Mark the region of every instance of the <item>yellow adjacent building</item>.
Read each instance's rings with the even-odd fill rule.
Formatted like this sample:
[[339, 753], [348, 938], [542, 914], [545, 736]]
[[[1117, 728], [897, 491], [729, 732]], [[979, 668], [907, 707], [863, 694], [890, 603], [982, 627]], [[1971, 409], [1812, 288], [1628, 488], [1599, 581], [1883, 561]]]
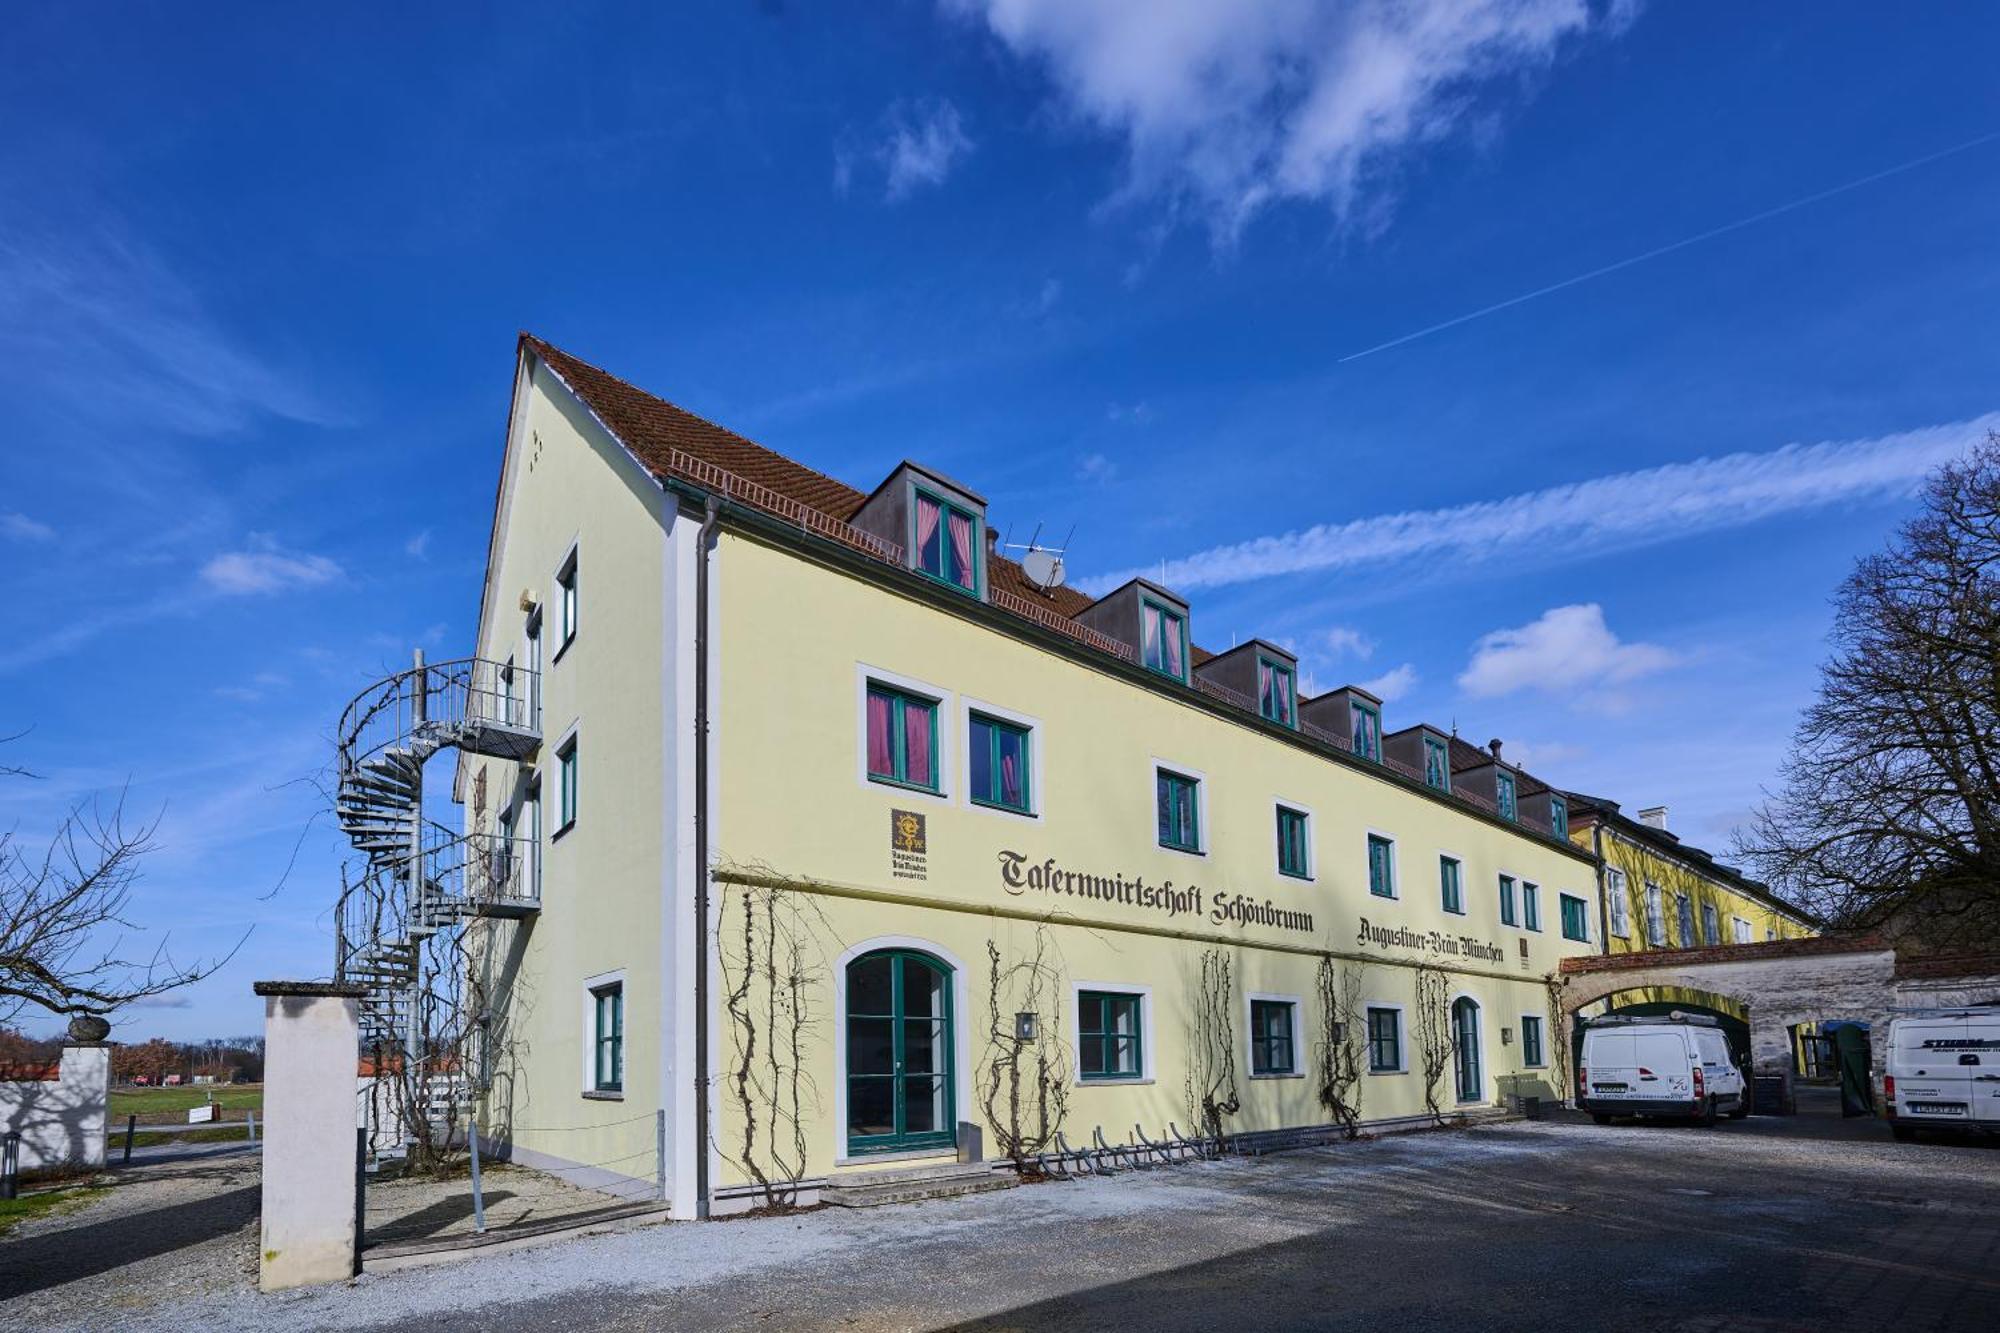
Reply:
[[1300, 699], [1292, 654], [1258, 638], [1213, 656], [1195, 646], [1198, 612], [1170, 589], [1139, 579], [1092, 599], [1003, 557], [978, 493], [917, 463], [904, 463], [867, 494], [792, 462], [524, 336], [483, 594], [478, 651], [530, 695], [542, 742], [523, 762], [467, 756], [459, 787], [469, 824], [531, 845], [537, 909], [518, 921], [477, 920], [471, 978], [484, 1018], [482, 1131], [491, 1146], [582, 1179], [649, 1177], [655, 1168], [677, 1215], [737, 1210], [862, 1171], [1089, 1142], [1205, 1132], [1240, 1138], [1332, 1123], [1393, 1124], [1496, 1108], [1511, 1087], [1560, 1096], [1568, 1042], [1550, 985], [1560, 959], [1603, 947], [1596, 857], [1558, 790], [1427, 725], [1385, 731], [1382, 701], [1355, 687]]

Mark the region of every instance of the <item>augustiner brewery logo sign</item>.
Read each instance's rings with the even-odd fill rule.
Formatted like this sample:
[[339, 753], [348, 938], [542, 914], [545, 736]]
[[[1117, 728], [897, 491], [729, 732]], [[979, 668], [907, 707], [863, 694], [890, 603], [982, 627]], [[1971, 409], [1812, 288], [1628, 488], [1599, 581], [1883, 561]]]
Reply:
[[890, 832], [891, 876], [898, 879], [927, 880], [927, 846], [926, 817], [921, 813], [897, 809], [891, 811]]
[[1217, 925], [1258, 925], [1311, 934], [1315, 924], [1310, 913], [1285, 908], [1268, 898], [1260, 901], [1221, 889], [1208, 891], [1192, 884], [1181, 886], [1170, 880], [1154, 883], [1141, 878], [1067, 870], [1052, 858], [1032, 863], [1024, 853], [1002, 849], [998, 854], [1001, 883], [1008, 893], [1017, 897], [1032, 894], [1105, 903], [1172, 920], [1185, 918]]
[[1363, 916], [1360, 920], [1356, 944], [1362, 947], [1372, 946], [1385, 951], [1399, 949], [1416, 951], [1452, 959], [1492, 962], [1505, 962], [1505, 951], [1496, 944], [1464, 935], [1454, 935], [1434, 930], [1414, 930], [1406, 926], [1389, 926], [1371, 922]]

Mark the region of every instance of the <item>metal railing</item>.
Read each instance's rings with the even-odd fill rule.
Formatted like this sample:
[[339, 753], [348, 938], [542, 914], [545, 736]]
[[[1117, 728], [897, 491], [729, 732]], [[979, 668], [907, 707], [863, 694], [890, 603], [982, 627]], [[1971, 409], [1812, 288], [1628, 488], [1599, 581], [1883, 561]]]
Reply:
[[537, 673], [516, 665], [476, 657], [436, 663], [422, 663], [379, 681], [354, 699], [343, 712], [338, 731], [338, 749], [345, 769], [383, 751], [471, 723], [528, 734], [539, 733], [540, 687]]

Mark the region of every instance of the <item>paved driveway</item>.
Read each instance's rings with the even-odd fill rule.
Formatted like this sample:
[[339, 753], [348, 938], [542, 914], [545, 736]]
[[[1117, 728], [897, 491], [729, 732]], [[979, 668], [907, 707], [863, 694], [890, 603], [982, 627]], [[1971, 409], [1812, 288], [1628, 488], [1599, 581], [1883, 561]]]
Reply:
[[1550, 1123], [1406, 1136], [1327, 1149], [1026, 1188], [967, 1200], [708, 1225], [654, 1226], [270, 1299], [245, 1292], [190, 1308], [165, 1305], [120, 1327], [421, 1327], [427, 1329], [978, 1328], [1215, 1328], [1675, 1330], [1766, 1329], [1968, 1330], [2000, 1322], [2000, 1147], [1894, 1144], [1880, 1125], [1749, 1120], [1712, 1130]]

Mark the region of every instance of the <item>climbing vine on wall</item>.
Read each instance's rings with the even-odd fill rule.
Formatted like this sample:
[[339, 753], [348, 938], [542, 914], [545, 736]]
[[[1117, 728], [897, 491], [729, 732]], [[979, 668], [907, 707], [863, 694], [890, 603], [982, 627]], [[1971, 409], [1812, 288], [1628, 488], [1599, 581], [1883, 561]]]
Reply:
[[1351, 963], [1343, 968], [1328, 954], [1319, 959], [1316, 975], [1319, 1030], [1313, 1053], [1317, 1098], [1332, 1120], [1351, 1138], [1355, 1137], [1360, 1113], [1365, 1034], [1361, 999], [1365, 964]]
[[1234, 981], [1231, 960], [1220, 948], [1204, 950], [1190, 1000], [1190, 1026], [1183, 1097], [1190, 1117], [1208, 1139], [1221, 1140], [1225, 1120], [1240, 1112], [1240, 1099], [1236, 1076]]
[[1066, 1117], [1072, 1073], [1067, 1044], [1062, 1037], [1062, 975], [1050, 958], [1053, 947], [1046, 926], [1037, 926], [1031, 953], [1008, 961], [994, 939], [987, 940], [989, 1037], [977, 1071], [977, 1091], [997, 1154], [1006, 1157], [1021, 1175], [1033, 1174], [1033, 1159], [1054, 1147]]

